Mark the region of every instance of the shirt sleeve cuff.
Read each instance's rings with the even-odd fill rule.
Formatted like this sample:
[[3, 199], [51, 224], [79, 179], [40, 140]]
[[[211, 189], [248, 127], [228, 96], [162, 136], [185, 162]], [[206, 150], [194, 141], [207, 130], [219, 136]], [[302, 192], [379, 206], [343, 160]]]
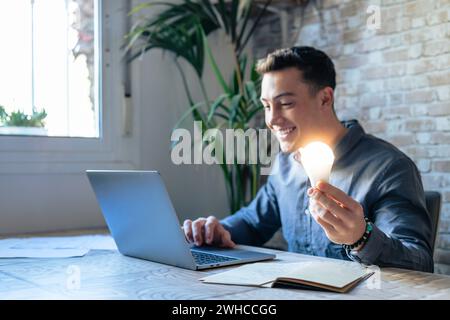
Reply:
[[236, 215], [232, 215], [220, 220], [220, 222], [224, 227], [227, 231], [231, 232], [233, 228], [239, 228], [242, 221], [240, 220], [242, 219], [237, 219], [237, 217]]
[[235, 214], [227, 217], [219, 221], [225, 229], [231, 233], [231, 239], [235, 242], [239, 244], [247, 244], [251, 245], [256, 243], [256, 239], [255, 239], [251, 229], [245, 220], [241, 216], [239, 212]]
[[376, 262], [383, 249], [386, 240], [386, 236], [376, 225], [372, 224], [373, 229], [372, 230], [369, 239], [362, 249], [358, 251], [353, 250], [347, 253], [350, 259], [355, 260], [361, 263], [368, 265], [376, 264]]

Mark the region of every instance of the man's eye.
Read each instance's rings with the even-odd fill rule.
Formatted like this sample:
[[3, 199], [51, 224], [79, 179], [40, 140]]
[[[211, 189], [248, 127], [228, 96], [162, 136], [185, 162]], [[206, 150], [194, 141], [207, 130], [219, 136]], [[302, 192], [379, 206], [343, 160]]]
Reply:
[[267, 110], [271, 109], [270, 108], [270, 105], [263, 105], [263, 108]]
[[284, 103], [281, 103], [281, 105], [282, 107], [287, 108], [291, 107], [295, 104], [292, 102], [288, 102]]

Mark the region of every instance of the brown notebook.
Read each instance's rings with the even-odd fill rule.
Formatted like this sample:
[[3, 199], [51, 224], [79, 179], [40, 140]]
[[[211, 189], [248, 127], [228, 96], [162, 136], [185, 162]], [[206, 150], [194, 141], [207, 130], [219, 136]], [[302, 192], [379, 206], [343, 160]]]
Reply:
[[281, 288], [291, 288], [317, 290], [344, 293], [354, 288], [357, 284], [371, 276], [372, 272], [358, 263], [340, 260], [330, 259], [322, 260], [292, 263], [272, 262], [268, 262], [249, 264], [224, 272], [209, 276], [199, 279], [205, 283], [210, 283], [235, 285]]

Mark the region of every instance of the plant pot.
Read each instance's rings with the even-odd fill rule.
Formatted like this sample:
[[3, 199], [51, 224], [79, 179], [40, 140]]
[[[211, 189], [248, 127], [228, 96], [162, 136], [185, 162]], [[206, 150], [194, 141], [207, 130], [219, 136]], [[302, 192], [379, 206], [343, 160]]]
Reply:
[[17, 135], [38, 136], [46, 136], [48, 135], [48, 131], [46, 128], [42, 127], [29, 127], [9, 126], [0, 126], [0, 135]]

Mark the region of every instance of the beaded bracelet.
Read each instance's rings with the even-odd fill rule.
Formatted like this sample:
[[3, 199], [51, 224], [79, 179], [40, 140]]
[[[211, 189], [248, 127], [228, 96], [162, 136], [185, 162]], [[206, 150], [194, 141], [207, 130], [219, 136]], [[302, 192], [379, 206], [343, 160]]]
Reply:
[[367, 217], [364, 217], [366, 224], [365, 232], [364, 233], [360, 239], [351, 245], [343, 244], [344, 249], [348, 250], [352, 250], [367, 242], [373, 229], [372, 224]]

